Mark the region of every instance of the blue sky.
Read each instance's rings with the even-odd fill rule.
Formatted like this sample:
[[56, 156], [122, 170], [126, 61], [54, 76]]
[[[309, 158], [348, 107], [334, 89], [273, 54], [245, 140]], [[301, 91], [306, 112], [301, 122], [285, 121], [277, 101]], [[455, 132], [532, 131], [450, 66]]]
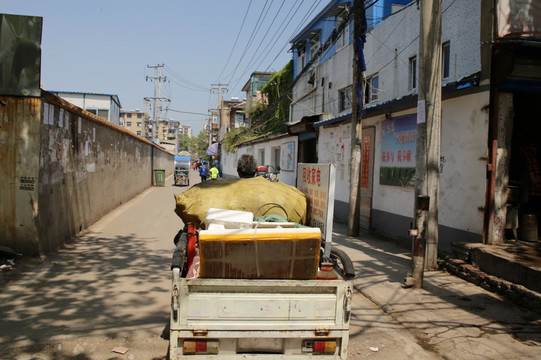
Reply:
[[[278, 71], [291, 59], [288, 41], [328, 4], [329, 0], [210, 0], [205, 1], [165, 0], [146, 1], [94, 0], [90, 1], [72, 0], [4, 0], [0, 12], [43, 17], [42, 54], [42, 89], [54, 91], [72, 91], [117, 94], [124, 110], [147, 110], [143, 98], [154, 96], [154, 84], [145, 78], [154, 76], [154, 69], [148, 67], [164, 63], [163, 74], [168, 80], [162, 87], [162, 96], [171, 100], [167, 105], [171, 110], [207, 114], [209, 109], [218, 107], [218, 94], [210, 91], [211, 85], [219, 82], [229, 85], [225, 98], [245, 97], [241, 89], [253, 71]], [[207, 120], [206, 116], [169, 111], [161, 116], [178, 120], [183, 124], [192, 126], [195, 135], [200, 131]]]

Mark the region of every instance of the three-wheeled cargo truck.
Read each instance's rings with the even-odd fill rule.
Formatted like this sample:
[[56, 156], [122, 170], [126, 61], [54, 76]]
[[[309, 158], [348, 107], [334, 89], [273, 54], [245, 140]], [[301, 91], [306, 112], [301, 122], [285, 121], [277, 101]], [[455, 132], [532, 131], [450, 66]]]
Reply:
[[189, 174], [191, 159], [191, 157], [187, 156], [175, 156], [174, 161], [174, 185], [182, 185], [189, 186]]
[[169, 359], [289, 359], [346, 359], [347, 355], [354, 272], [351, 259], [343, 252], [333, 248], [328, 257], [324, 256], [320, 228], [304, 227], [299, 228], [288, 222], [269, 223], [254, 221], [253, 214], [217, 209], [209, 209], [205, 230], [199, 231], [190, 223], [175, 236], [176, 249], [173, 256], [170, 330]]

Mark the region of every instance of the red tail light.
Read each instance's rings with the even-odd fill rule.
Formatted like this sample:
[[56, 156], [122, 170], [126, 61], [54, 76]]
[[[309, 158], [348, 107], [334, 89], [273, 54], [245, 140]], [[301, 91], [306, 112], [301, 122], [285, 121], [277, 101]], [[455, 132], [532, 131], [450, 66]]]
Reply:
[[183, 355], [207, 354], [218, 354], [218, 340], [184, 340], [183, 345]]
[[324, 354], [333, 354], [336, 350], [337, 346], [337, 342], [335, 341], [314, 341], [313, 344], [313, 353]]
[[336, 339], [332, 340], [303, 340], [302, 345], [302, 352], [306, 353], [319, 354], [334, 354], [338, 347], [338, 343]]

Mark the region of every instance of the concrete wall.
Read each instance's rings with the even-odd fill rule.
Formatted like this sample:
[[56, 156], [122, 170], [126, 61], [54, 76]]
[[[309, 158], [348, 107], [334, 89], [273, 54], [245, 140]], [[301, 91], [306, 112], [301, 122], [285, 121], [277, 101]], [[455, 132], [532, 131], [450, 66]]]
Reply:
[[347, 122], [319, 128], [318, 148], [318, 163], [333, 163], [336, 165], [335, 200], [335, 210], [334, 215], [337, 220], [343, 223], [347, 223], [349, 207], [350, 191], [350, 173], [351, 147], [351, 124]]
[[60, 246], [80, 231], [86, 228], [114, 209], [137, 195], [152, 185], [153, 169], [163, 169], [169, 176], [173, 171], [173, 155], [142, 139], [49, 93], [44, 92], [41, 98], [22, 98], [2, 97], [0, 109], [1, 136], [0, 147], [2, 162], [1, 182], [8, 185], [0, 190], [1, 227], [0, 243], [26, 255], [44, 254]]
[[41, 129], [40, 125], [41, 102], [39, 98], [19, 98], [1, 96], [0, 101], [0, 245], [8, 246], [22, 253], [36, 253], [39, 246], [39, 238], [36, 224], [37, 214], [39, 210], [38, 201], [39, 157], [40, 146], [39, 139]]

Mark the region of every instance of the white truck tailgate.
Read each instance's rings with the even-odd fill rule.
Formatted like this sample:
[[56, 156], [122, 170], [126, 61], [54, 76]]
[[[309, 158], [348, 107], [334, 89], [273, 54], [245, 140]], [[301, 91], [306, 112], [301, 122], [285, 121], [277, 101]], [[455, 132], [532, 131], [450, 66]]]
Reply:
[[[349, 334], [349, 315], [352, 287], [351, 281], [341, 280], [286, 280], [182, 278], [174, 278], [171, 320], [171, 359], [183, 358], [183, 341], [206, 340], [211, 339], [216, 342], [217, 354], [186, 355], [186, 358], [209, 359], [236, 359], [240, 358], [261, 359], [302, 359], [315, 356], [319, 359], [345, 359]], [[334, 353], [315, 355], [308, 348], [310, 341], [329, 340], [335, 341], [337, 347]]]

